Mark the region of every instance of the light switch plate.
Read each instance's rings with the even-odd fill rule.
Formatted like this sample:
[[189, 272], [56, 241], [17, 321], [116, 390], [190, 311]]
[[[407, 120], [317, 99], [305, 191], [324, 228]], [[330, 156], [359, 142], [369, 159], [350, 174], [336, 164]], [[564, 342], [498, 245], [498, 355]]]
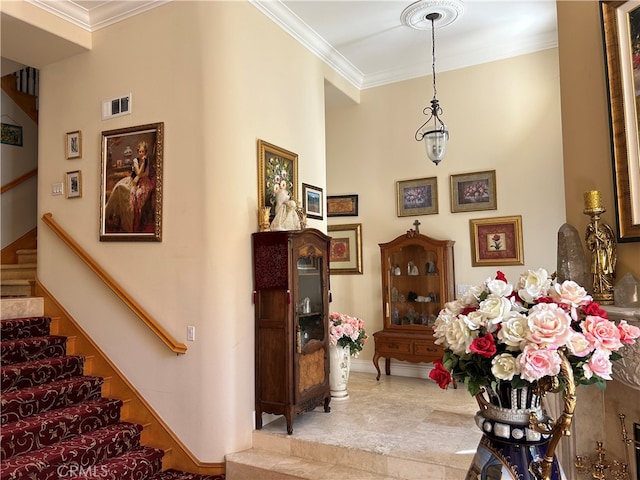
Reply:
[[64, 191], [63, 190], [63, 184], [61, 181], [60, 183], [56, 183], [52, 184], [52, 196], [56, 196], [63, 195]]

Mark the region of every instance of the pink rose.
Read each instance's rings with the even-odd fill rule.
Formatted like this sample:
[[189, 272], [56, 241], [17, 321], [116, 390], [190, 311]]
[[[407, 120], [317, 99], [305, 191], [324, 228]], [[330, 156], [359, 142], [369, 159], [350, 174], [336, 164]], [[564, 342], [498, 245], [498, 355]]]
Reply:
[[621, 342], [625, 344], [633, 344], [636, 339], [640, 337], [640, 328], [633, 325], [629, 325], [624, 319], [618, 323], [618, 330], [619, 328]]
[[540, 303], [529, 309], [528, 320], [529, 331], [527, 337], [532, 342], [542, 346], [547, 346], [556, 348], [564, 345], [572, 333], [570, 316], [560, 307], [553, 303]]
[[620, 338], [621, 333], [617, 326], [613, 322], [598, 316], [587, 316], [581, 324], [582, 331], [587, 339], [595, 348], [608, 350], [610, 352], [618, 350], [622, 345]]
[[597, 349], [583, 367], [586, 379], [590, 379], [594, 374], [604, 379], [611, 380], [612, 365], [609, 356], [609, 352], [605, 350]]
[[517, 358], [520, 368], [520, 374], [521, 378], [527, 381], [532, 382], [536, 381], [546, 376], [556, 376], [560, 371], [561, 359], [556, 350], [552, 350], [541, 348], [534, 344], [529, 344], [524, 348], [522, 353]]

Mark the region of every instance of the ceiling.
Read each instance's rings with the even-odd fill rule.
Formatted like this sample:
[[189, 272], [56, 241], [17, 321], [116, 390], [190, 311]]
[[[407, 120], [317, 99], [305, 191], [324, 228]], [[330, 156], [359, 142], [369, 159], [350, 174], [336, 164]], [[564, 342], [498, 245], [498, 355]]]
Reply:
[[[362, 89], [431, 74], [431, 37], [430, 22], [422, 22], [427, 30], [419, 30], [403, 24], [401, 17], [405, 9], [415, 2], [411, 0], [354, 0], [342, 1], [320, 0], [248, 0], [309, 49], [332, 66], [356, 87]], [[436, 10], [445, 13], [442, 20], [436, 22], [436, 72], [445, 71], [530, 53], [557, 46], [556, 0], [430, 0]], [[164, 4], [171, 0], [25, 0], [87, 30], [94, 31], [129, 17]], [[463, 10], [452, 24], [443, 25], [452, 6]]]

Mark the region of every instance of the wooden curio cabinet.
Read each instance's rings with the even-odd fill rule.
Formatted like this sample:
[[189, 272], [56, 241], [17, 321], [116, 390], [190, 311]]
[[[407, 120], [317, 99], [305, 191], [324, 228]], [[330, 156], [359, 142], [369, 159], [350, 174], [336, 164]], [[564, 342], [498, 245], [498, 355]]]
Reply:
[[292, 422], [295, 415], [323, 405], [326, 413], [330, 411], [328, 338], [329, 286], [329, 267], [328, 263], [330, 238], [318, 230], [306, 229], [294, 231], [262, 232], [253, 234], [254, 294], [255, 314], [255, 391], [256, 429], [262, 429], [262, 413], [285, 415], [289, 435], [293, 432]]
[[373, 360], [379, 380], [381, 374], [378, 362], [380, 357], [385, 357], [385, 374], [390, 375], [390, 358], [414, 363], [429, 362], [442, 357], [443, 349], [434, 343], [433, 326], [439, 312], [445, 303], [454, 299], [454, 262], [453, 249], [454, 241], [446, 240], [437, 240], [411, 230], [387, 243], [380, 244], [381, 254], [382, 294], [384, 325], [383, 331], [374, 333], [375, 351]]

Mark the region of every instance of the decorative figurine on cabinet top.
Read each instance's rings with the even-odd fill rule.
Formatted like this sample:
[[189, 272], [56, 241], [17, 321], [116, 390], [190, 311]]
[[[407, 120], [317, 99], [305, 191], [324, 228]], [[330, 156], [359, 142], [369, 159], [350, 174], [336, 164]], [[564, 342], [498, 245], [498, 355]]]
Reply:
[[276, 205], [275, 209], [276, 213], [271, 225], [271, 231], [298, 230], [301, 228], [300, 221], [296, 208], [296, 202], [290, 199], [290, 196], [287, 190], [281, 188], [276, 195]]

